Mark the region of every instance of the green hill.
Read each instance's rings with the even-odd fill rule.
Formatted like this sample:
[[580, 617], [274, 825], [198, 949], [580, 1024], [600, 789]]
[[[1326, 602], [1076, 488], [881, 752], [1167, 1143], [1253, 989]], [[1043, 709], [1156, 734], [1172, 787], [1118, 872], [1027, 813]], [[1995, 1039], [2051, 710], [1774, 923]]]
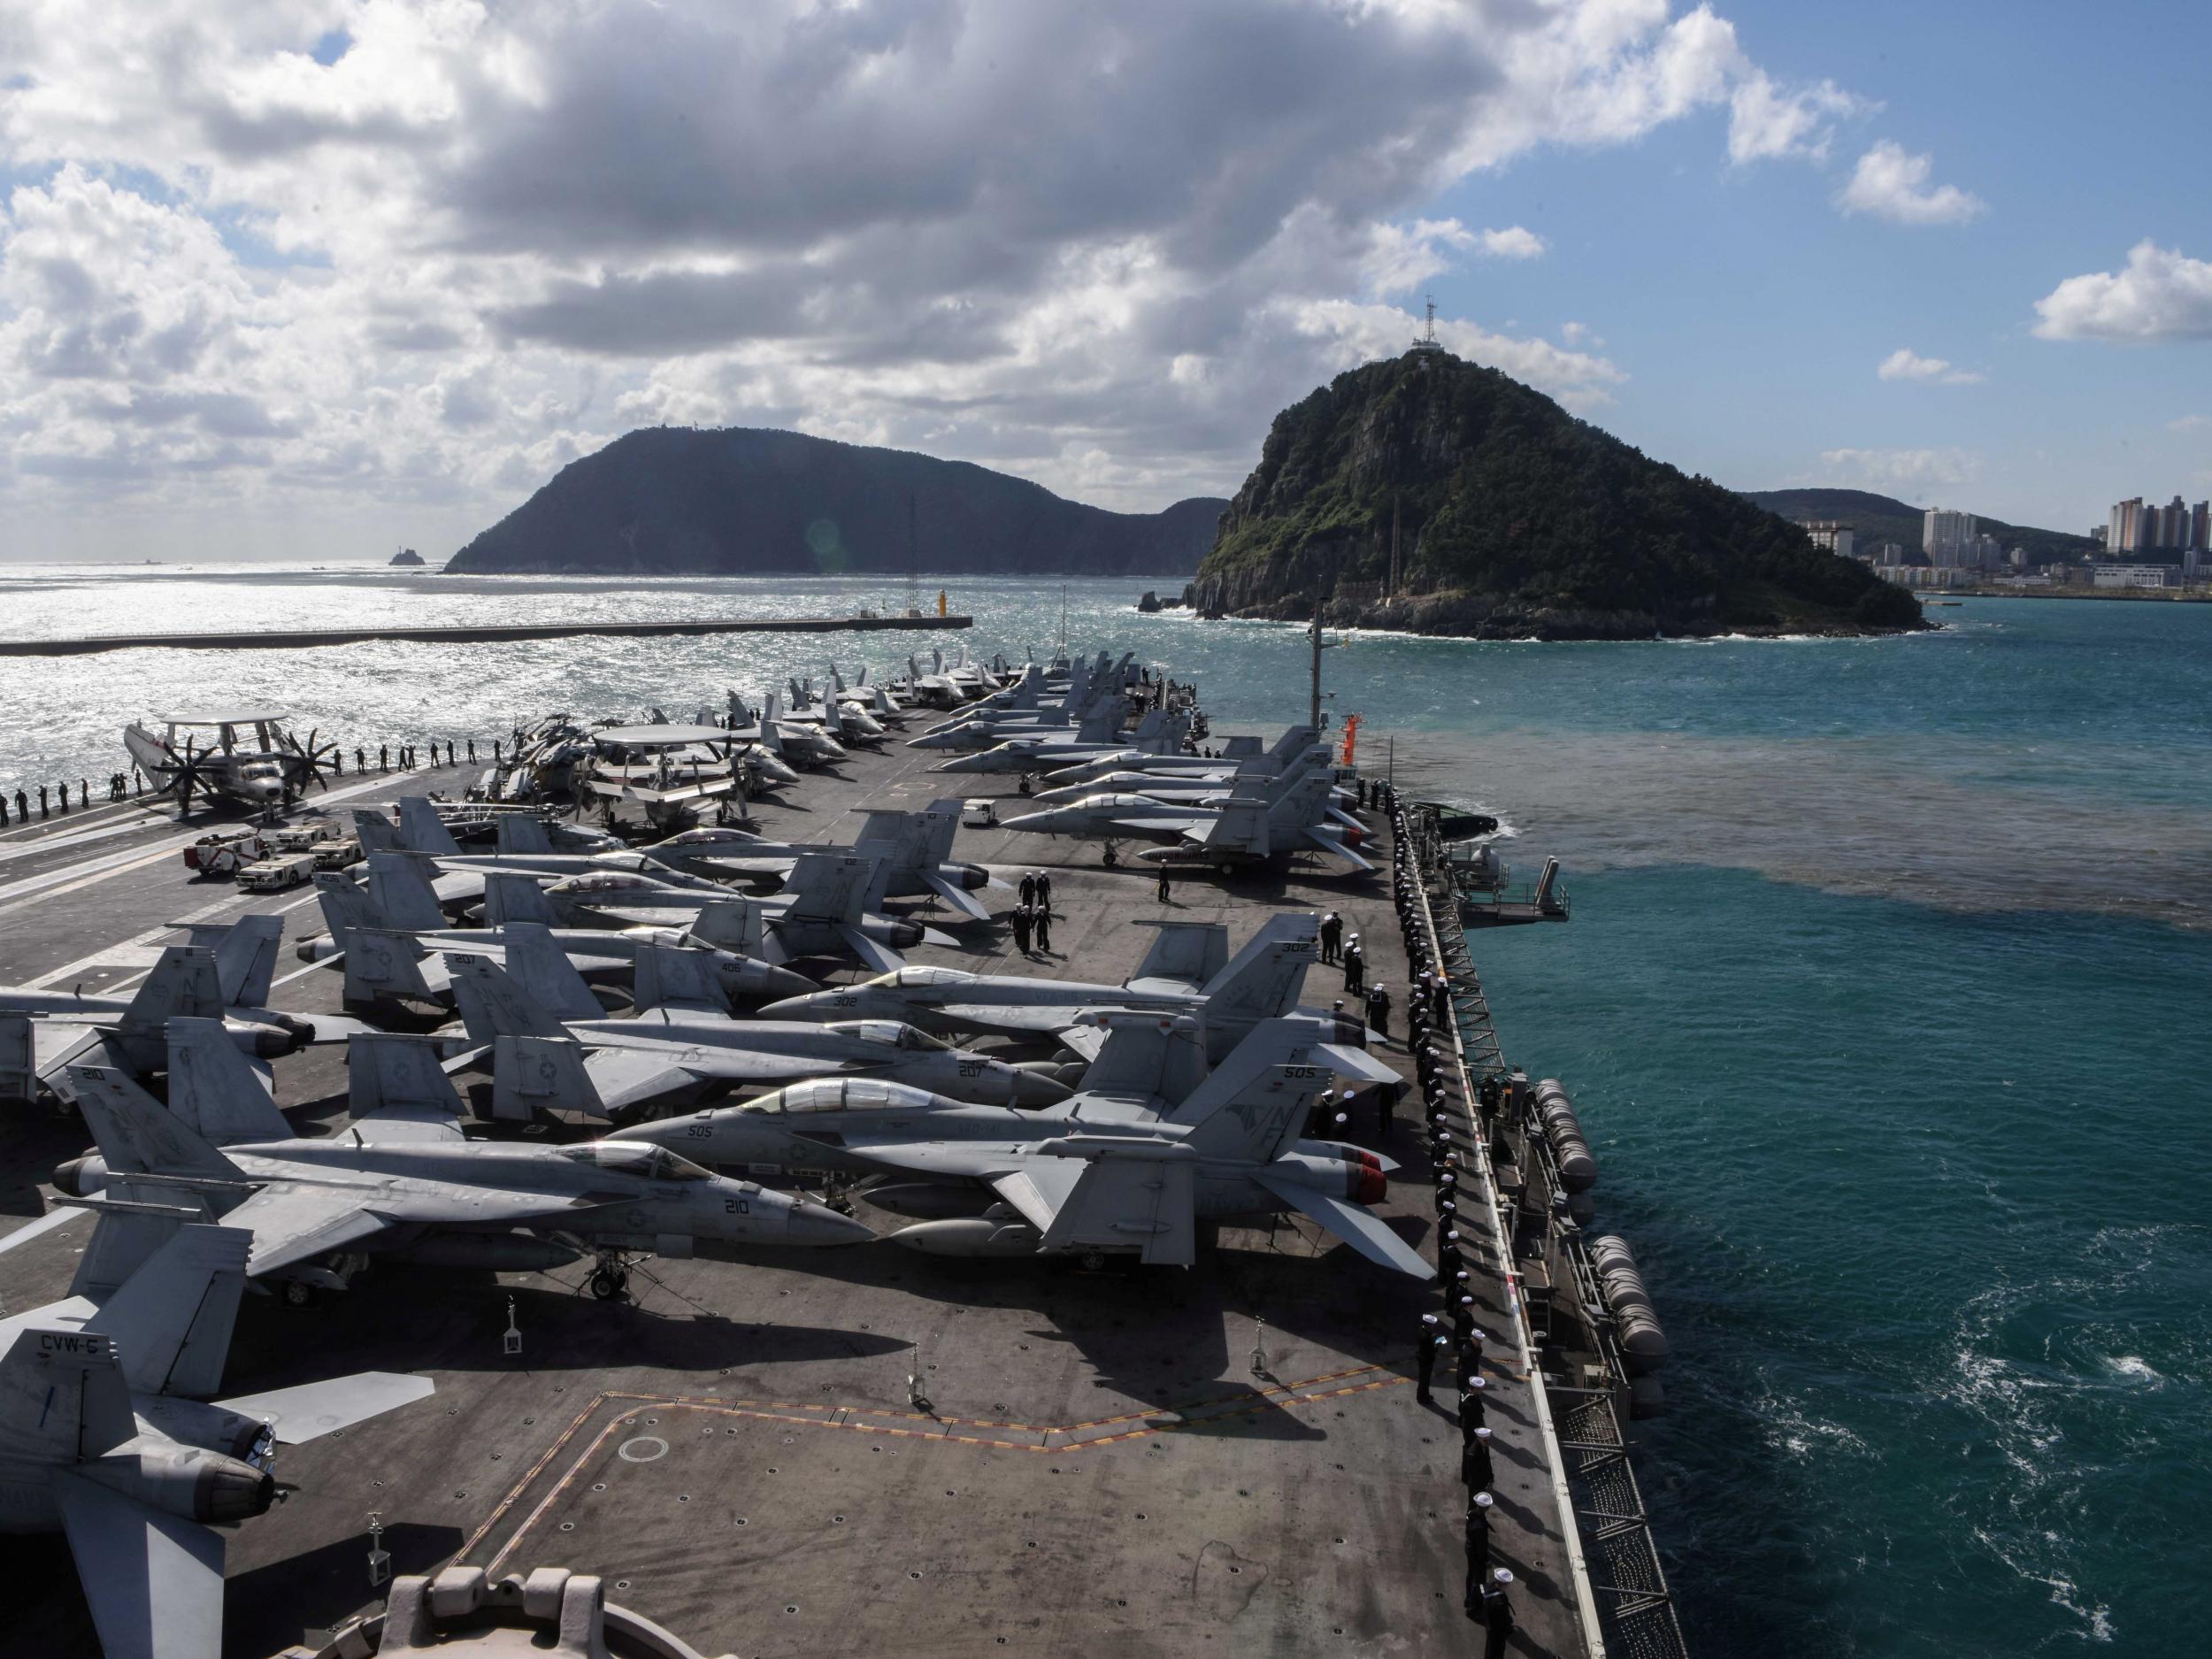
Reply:
[[[1344, 373], [1276, 417], [1256, 468], [1221, 518], [1219, 534], [1187, 594], [1207, 613], [1304, 617], [1321, 598], [1336, 622], [1486, 637], [1637, 638], [1664, 633], [1894, 631], [1924, 626], [1916, 600], [1857, 564], [1816, 549], [1801, 529], [1718, 485], [1651, 459], [1501, 373], [1420, 349]], [[1394, 514], [1402, 550], [1402, 580], [1386, 594]]]
[[964, 463], [767, 429], [650, 428], [630, 433], [595, 454], [570, 464], [524, 503], [456, 553], [444, 568], [456, 572], [903, 573], [912, 555], [928, 573], [1173, 574], [1191, 570], [1211, 541], [1223, 501], [1194, 497], [1153, 514], [1122, 514], [1065, 500], [1034, 483]]
[[[1923, 542], [1923, 509], [1880, 494], [1852, 489], [1818, 488], [1744, 492], [1747, 499], [1792, 521], [1833, 520], [1853, 525], [1858, 550], [1865, 552], [1884, 541], [1895, 541], [1917, 560]], [[2009, 524], [1976, 513], [1978, 527], [1993, 536], [2007, 549], [2024, 547], [2031, 565], [2079, 560], [2096, 551], [2096, 545], [2087, 536]]]

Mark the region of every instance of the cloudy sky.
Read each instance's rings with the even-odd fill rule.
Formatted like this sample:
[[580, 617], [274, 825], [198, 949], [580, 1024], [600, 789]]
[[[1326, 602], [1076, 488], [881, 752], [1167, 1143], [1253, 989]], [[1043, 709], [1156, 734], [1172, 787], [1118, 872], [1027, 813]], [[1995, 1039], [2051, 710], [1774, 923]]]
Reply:
[[769, 425], [970, 459], [1125, 510], [1236, 487], [1273, 412], [1340, 369], [1403, 348], [1430, 294], [1451, 349], [1520, 376], [1652, 453], [1738, 487], [1855, 484], [2034, 523], [2085, 528], [2117, 495], [2202, 495], [2212, 483], [2212, 232], [2199, 65], [2212, 60], [2212, 8], [1740, 0], [1688, 10], [1655, 0], [6, 0], [0, 28], [0, 557], [357, 556], [410, 543], [442, 557], [577, 456], [644, 424]]

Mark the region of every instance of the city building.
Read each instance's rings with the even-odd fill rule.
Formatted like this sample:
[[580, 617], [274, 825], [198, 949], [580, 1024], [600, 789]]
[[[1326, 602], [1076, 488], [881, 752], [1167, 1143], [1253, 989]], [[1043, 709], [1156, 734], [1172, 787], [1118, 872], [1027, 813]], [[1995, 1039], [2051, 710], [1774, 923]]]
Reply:
[[1934, 508], [1924, 514], [1923, 549], [1932, 565], [1940, 568], [1954, 568], [1971, 562], [1977, 531], [1976, 518], [1971, 514]]
[[2093, 573], [2093, 586], [2101, 588], [2163, 588], [2175, 574], [2175, 566], [2162, 565], [2106, 565], [2095, 567]]
[[2149, 544], [2158, 549], [2179, 550], [2187, 545], [2189, 513], [2182, 497], [2177, 495], [2169, 504], [2157, 510], [2155, 540]]
[[2142, 498], [2137, 497], [2116, 503], [2110, 511], [2105, 543], [2107, 553], [2116, 556], [2124, 552], [2139, 550], [2144, 544], [2144, 507]]
[[1833, 521], [1806, 521], [1802, 524], [1815, 545], [1845, 557], [1854, 557], [1855, 527], [1850, 524]]
[[2190, 509], [2190, 527], [2186, 548], [2200, 550], [2212, 550], [2212, 501], [2201, 501]]

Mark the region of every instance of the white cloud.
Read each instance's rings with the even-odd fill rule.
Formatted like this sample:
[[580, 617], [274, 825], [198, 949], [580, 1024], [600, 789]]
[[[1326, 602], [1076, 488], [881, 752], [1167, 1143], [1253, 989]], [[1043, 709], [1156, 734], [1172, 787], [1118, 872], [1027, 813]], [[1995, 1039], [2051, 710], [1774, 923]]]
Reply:
[[1909, 153], [1893, 141], [1879, 141], [1859, 158], [1852, 174], [1835, 199], [1846, 213], [1866, 213], [1901, 224], [1917, 226], [1962, 224], [1987, 211], [1985, 202], [1953, 185], [1930, 186], [1932, 157]]
[[1823, 451], [1820, 457], [1828, 483], [1870, 486], [1904, 493], [1962, 484], [1973, 476], [1979, 461], [1971, 452], [1955, 448], [1847, 448]]
[[1531, 259], [1542, 256], [1548, 246], [1540, 236], [1519, 226], [1499, 229], [1487, 229], [1480, 233], [1479, 240], [1484, 252], [1492, 257], [1517, 260]]
[[1748, 70], [1732, 94], [1728, 146], [1731, 161], [1740, 165], [1759, 159], [1785, 157], [1826, 158], [1836, 119], [1866, 115], [1874, 106], [1826, 81], [1795, 90], [1783, 88], [1763, 72]]
[[2126, 268], [2119, 273], [2095, 273], [2068, 278], [2035, 305], [2039, 317], [2033, 332], [2041, 338], [2158, 342], [2212, 338], [2212, 264], [2162, 249], [2147, 238], [2131, 250]]
[[2168, 423], [2168, 429], [2176, 432], [2185, 432], [2203, 429], [2212, 426], [2212, 415], [2196, 413], [2178, 418]]
[[1975, 384], [1982, 382], [1985, 377], [1978, 373], [1954, 367], [1947, 359], [1920, 356], [1909, 348], [1900, 348], [1883, 360], [1878, 368], [1878, 377], [1884, 380], [1917, 380], [1952, 384]]
[[[1554, 0], [1539, 6], [1466, 7], [1419, 0], [1136, 0], [1073, 14], [1018, 0], [690, 0], [514, 8], [480, 0], [151, 0], [126, 9], [20, 0], [0, 18], [0, 165], [14, 180], [0, 235], [0, 554], [41, 547], [35, 526], [61, 524], [319, 521], [328, 548], [464, 538], [564, 461], [650, 420], [780, 425], [969, 458], [1131, 508], [1235, 486], [1273, 413], [1358, 353], [1402, 350], [1415, 320], [1390, 304], [1455, 259], [1538, 257], [1536, 233], [1417, 216], [1447, 188], [1541, 147], [1623, 145], [1671, 122], [1725, 112], [1731, 160], [1818, 156], [1857, 102], [1832, 86], [1775, 82], [1708, 5], [1672, 16], [1665, 0]], [[1446, 341], [1587, 410], [1625, 376], [1576, 333], [1556, 346], [1465, 319], [1439, 320]], [[329, 65], [309, 49], [339, 27], [351, 44]]]

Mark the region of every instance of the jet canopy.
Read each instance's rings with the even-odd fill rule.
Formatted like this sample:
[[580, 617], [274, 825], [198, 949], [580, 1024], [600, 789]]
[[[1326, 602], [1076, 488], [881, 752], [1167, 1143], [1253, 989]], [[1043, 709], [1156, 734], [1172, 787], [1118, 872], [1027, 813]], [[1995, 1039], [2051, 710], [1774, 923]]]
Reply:
[[559, 1155], [574, 1162], [639, 1179], [686, 1181], [711, 1179], [707, 1171], [664, 1148], [643, 1142], [601, 1141], [562, 1148]]
[[934, 966], [908, 966], [864, 981], [859, 988], [893, 990], [963, 985], [972, 981], [976, 976], [964, 971]]
[[949, 1043], [925, 1033], [910, 1025], [891, 1020], [866, 1019], [830, 1023], [825, 1029], [879, 1044], [891, 1044], [902, 1049], [919, 1051], [949, 1049]]
[[860, 1078], [813, 1080], [787, 1087], [744, 1104], [740, 1110], [765, 1116], [797, 1115], [841, 1111], [895, 1109], [927, 1109], [935, 1098], [925, 1090], [876, 1079]]

